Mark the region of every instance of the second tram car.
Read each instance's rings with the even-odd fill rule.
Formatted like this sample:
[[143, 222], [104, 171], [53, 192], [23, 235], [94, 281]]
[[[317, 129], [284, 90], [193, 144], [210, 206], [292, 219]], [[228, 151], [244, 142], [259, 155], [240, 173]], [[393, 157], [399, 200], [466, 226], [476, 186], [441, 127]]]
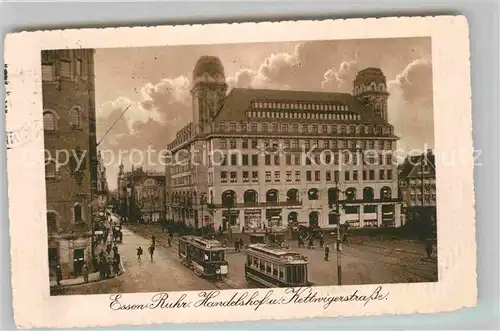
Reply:
[[209, 240], [201, 237], [193, 236], [184, 236], [179, 239], [178, 250], [179, 258], [183, 264], [193, 269], [194, 273], [199, 276], [209, 278], [227, 276], [228, 274], [228, 263], [226, 260], [226, 249], [218, 240]]
[[263, 244], [251, 244], [245, 251], [246, 255], [245, 270], [245, 274], [247, 281], [252, 282], [268, 287], [291, 287], [310, 286], [313, 284], [308, 281], [308, 259], [302, 254], [284, 249]]

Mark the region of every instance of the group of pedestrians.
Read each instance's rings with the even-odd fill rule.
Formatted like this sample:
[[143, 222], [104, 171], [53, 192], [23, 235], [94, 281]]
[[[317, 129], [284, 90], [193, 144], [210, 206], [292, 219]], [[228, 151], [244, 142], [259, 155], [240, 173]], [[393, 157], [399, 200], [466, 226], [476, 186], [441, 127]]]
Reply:
[[121, 274], [122, 270], [121, 269], [121, 257], [117, 247], [116, 242], [112, 248], [110, 243], [107, 246], [106, 251], [102, 250], [99, 254], [98, 266], [101, 279], [105, 279]]

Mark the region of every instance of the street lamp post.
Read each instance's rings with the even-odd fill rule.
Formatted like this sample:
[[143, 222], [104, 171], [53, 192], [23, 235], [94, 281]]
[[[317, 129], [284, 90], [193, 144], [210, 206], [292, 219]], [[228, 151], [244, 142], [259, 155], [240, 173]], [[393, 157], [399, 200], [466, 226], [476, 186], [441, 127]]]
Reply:
[[203, 209], [204, 205], [206, 202], [206, 193], [202, 193], [200, 197], [201, 211], [201, 234], [202, 238], [204, 234], [204, 218]]
[[342, 262], [341, 245], [340, 222], [340, 203], [339, 199], [342, 192], [339, 187], [339, 183], [337, 178], [335, 182], [336, 188], [336, 210], [335, 217], [336, 215], [337, 234], [336, 239], [337, 271], [338, 285], [342, 285]]

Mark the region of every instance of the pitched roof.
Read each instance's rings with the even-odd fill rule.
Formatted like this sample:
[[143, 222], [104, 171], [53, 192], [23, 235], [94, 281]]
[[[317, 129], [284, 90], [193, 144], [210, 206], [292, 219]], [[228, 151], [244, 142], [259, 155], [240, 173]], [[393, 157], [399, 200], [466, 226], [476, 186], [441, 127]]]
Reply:
[[415, 167], [421, 163], [423, 158], [426, 158], [432, 169], [435, 169], [435, 155], [431, 152], [427, 152], [427, 153], [416, 155], [408, 155], [405, 159], [403, 163], [399, 167], [399, 178], [403, 179], [404, 178], [409, 176]]
[[[357, 122], [372, 124], [389, 124], [374, 113], [372, 109], [359, 102], [353, 95], [345, 93], [318, 92], [306, 91], [280, 90], [233, 88], [226, 97], [222, 106], [214, 119], [215, 122], [226, 121], [247, 121], [246, 111], [250, 109], [252, 101], [290, 102], [321, 102], [340, 105], [347, 105], [349, 108], [349, 112], [361, 115], [361, 120]], [[285, 120], [292, 122], [303, 122], [303, 119], [290, 119]], [[343, 122], [338, 120], [326, 120], [326, 122]], [[260, 120], [267, 121], [270, 119], [256, 119], [251, 121], [258, 121]], [[314, 110], [304, 110], [307, 112], [317, 112]], [[350, 124], [353, 120], [344, 120]], [[286, 119], [279, 119], [282, 121]]]

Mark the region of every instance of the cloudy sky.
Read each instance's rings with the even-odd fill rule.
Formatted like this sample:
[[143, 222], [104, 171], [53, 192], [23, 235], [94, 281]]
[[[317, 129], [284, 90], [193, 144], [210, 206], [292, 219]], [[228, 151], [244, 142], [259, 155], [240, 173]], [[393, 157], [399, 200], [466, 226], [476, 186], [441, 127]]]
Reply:
[[[164, 149], [177, 130], [192, 120], [190, 89], [192, 71], [199, 57], [205, 55], [218, 56], [224, 66], [229, 87], [245, 87], [340, 92], [352, 93], [352, 83], [357, 71], [367, 67], [380, 67], [387, 78], [389, 91], [389, 122], [395, 126], [395, 133], [401, 137], [397, 147], [407, 150], [424, 148], [424, 143], [430, 148], [434, 148], [432, 97], [432, 71], [430, 38], [406, 38], [402, 39], [328, 41], [186, 46], [175, 46], [140, 48], [96, 49], [95, 60], [97, 131], [99, 141], [127, 106], [131, 107], [104, 138], [99, 148], [108, 151], [104, 155], [105, 163], [115, 162], [107, 167], [109, 188], [116, 189], [116, 177], [118, 170], [118, 151], [122, 151], [123, 162], [126, 168], [131, 167], [128, 162], [130, 153], [133, 149], [144, 151]], [[154, 153], [151, 153], [153, 163], [146, 168], [164, 170]], [[140, 160], [134, 152], [135, 160]]]

